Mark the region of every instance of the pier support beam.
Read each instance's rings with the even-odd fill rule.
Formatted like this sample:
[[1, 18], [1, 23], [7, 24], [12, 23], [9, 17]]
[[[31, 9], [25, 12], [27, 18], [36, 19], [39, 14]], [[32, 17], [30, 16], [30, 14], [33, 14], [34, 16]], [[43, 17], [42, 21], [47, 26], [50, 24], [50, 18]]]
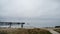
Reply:
[[21, 28], [23, 28], [23, 25], [26, 23], [21, 23]]

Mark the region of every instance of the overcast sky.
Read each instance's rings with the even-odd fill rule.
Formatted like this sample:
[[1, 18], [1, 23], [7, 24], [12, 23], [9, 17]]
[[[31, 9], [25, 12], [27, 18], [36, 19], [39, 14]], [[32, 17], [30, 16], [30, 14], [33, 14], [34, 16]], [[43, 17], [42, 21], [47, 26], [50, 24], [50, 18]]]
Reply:
[[[51, 26], [60, 25], [60, 0], [0, 0], [0, 21], [14, 21], [25, 22], [31, 24], [33, 25], [31, 26], [39, 26], [37, 27], [42, 26]], [[27, 24], [26, 23], [26, 25], [27, 25]]]

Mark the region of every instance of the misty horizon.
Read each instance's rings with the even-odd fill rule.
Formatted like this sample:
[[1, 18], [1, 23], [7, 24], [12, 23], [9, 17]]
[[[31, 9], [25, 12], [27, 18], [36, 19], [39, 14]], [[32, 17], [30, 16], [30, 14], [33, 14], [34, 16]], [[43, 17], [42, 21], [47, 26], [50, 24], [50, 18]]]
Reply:
[[[53, 26], [60, 26], [60, 0], [0, 0], [0, 22], [25, 22], [26, 24], [25, 24], [25, 26], [34, 26], [34, 27], [53, 27]], [[26, 23], [29, 23], [29, 24]], [[30, 25], [29, 24], [30, 24]]]

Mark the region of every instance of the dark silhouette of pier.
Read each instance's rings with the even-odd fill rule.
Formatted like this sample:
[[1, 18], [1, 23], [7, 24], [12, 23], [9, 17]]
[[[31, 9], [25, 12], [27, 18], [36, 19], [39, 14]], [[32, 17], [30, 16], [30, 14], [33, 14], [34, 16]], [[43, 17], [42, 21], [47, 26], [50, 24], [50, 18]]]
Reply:
[[9, 25], [9, 27], [10, 29], [12, 25], [16, 24], [17, 25], [21, 25], [21, 28], [23, 28], [23, 24], [24, 26], [25, 22], [0, 22], [0, 25]]

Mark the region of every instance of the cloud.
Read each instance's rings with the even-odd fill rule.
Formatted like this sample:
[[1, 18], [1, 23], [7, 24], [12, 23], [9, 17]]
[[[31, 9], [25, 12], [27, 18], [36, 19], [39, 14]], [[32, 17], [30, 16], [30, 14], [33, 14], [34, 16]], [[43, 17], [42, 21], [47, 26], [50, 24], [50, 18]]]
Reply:
[[[42, 19], [42, 21], [43, 23], [48, 21], [46, 20], [50, 20], [47, 22], [53, 21], [54, 23], [54, 20], [58, 20], [55, 22], [58, 22], [59, 24], [60, 20], [59, 22], [60, 16], [60, 0], [0, 0], [0, 20], [3, 21], [23, 21], [27, 22], [25, 21], [30, 22], [35, 22], [35, 21], [39, 23]], [[44, 20], [45, 20], [45, 21], [44, 21]]]
[[58, 1], [57, 3], [56, 0], [52, 1], [54, 0], [5, 0], [7, 1], [3, 0], [2, 1], [0, 4], [1, 4], [1, 15], [3, 16], [7, 16], [12, 17], [10, 16], [14, 17], [18, 16], [16, 17], [35, 17], [46, 16], [50, 16], [48, 17], [53, 16], [55, 17], [56, 14], [57, 16], [60, 12], [59, 7], [60, 9], [59, 3], [60, 5], [59, 1], [57, 0]]

